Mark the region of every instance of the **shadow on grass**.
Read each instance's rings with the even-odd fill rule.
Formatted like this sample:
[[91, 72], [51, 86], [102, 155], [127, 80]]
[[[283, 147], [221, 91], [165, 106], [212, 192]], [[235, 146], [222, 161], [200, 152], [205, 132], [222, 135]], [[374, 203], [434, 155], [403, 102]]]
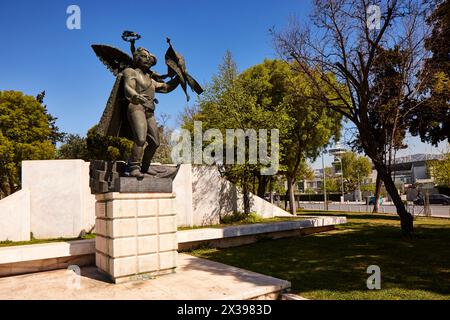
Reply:
[[[416, 240], [401, 239], [399, 226], [379, 223], [359, 223], [351, 220], [354, 218], [358, 219], [358, 215], [352, 215], [348, 225], [339, 227], [336, 231], [299, 238], [292, 238], [261, 242], [240, 247], [219, 250], [213, 249], [193, 251], [195, 255], [275, 277], [291, 281], [293, 291], [308, 296], [308, 292], [313, 297], [338, 299], [343, 298], [369, 298], [371, 294], [365, 285], [369, 275], [366, 271], [368, 266], [377, 265], [381, 268], [382, 290], [391, 289], [399, 293], [396, 298], [439, 298], [450, 293], [450, 225], [429, 225], [424, 223], [416, 225]], [[321, 296], [320, 291], [329, 291], [329, 296]], [[375, 292], [372, 298], [380, 298]], [[391, 218], [382, 216], [376, 218]]]

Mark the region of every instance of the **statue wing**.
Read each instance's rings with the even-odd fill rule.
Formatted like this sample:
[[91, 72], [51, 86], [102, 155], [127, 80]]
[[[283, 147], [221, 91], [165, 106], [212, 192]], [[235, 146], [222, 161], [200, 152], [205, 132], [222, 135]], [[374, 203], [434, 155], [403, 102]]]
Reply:
[[97, 133], [104, 136], [124, 137], [132, 141], [132, 130], [127, 119], [126, 109], [127, 101], [124, 96], [123, 83], [123, 74], [119, 72], [102, 115], [97, 127]]
[[99, 45], [95, 44], [91, 46], [97, 56], [104, 65], [116, 76], [126, 68], [132, 65], [132, 59], [129, 55], [118, 49], [107, 45]]
[[97, 131], [100, 135], [117, 136], [119, 133], [121, 124], [120, 111], [121, 109], [119, 104], [121, 100], [120, 97], [122, 90], [120, 90], [122, 83], [122, 74], [119, 74], [117, 77], [106, 105], [98, 125], [97, 127]]

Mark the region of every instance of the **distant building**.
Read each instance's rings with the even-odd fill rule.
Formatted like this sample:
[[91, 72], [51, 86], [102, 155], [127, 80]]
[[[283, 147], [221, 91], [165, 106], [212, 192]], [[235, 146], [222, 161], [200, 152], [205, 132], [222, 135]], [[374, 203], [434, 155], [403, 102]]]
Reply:
[[297, 183], [297, 189], [296, 191], [300, 193], [305, 193], [308, 191], [312, 191], [315, 193], [321, 193], [323, 190], [323, 169], [315, 169], [314, 172], [314, 178], [310, 180], [302, 180]]
[[[429, 179], [431, 178], [428, 173], [427, 160], [438, 160], [443, 158], [443, 156], [439, 154], [415, 154], [411, 155], [397, 158], [392, 166], [392, 176], [394, 181], [397, 185], [401, 185], [408, 186], [417, 183], [417, 180]], [[376, 182], [376, 171], [377, 170], [373, 169], [372, 174], [366, 179], [365, 183], [370, 184]]]
[[[396, 184], [407, 187], [418, 182], [418, 180], [430, 179], [431, 178], [428, 173], [427, 162], [429, 160], [441, 159], [444, 157], [439, 154], [416, 154], [397, 158], [395, 162], [392, 166], [392, 176]], [[297, 187], [297, 191], [300, 193], [304, 193], [307, 191], [312, 191], [315, 193], [323, 193], [323, 169], [314, 169], [314, 178], [311, 180], [303, 180], [298, 182]], [[367, 177], [361, 180], [361, 185], [367, 185], [376, 184], [377, 171], [373, 168], [372, 173]], [[332, 171], [334, 174], [334, 169], [332, 166]]]

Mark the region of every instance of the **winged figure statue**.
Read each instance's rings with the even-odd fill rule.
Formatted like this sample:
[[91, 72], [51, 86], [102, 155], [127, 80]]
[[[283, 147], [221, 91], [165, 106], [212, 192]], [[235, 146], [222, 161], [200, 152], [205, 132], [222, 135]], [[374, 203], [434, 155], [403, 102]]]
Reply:
[[[184, 59], [180, 54], [175, 52], [169, 40], [169, 48], [166, 53], [166, 63], [168, 67], [167, 75], [161, 75], [150, 69], [157, 63], [157, 58], [145, 48], [141, 47], [135, 48], [135, 42], [141, 36], [131, 31], [126, 31], [121, 35], [125, 41], [130, 42], [131, 56], [116, 48], [107, 45], [95, 44], [91, 46], [99, 60], [117, 77], [97, 128], [98, 134], [124, 137], [133, 141], [133, 147], [129, 161], [130, 177], [143, 178], [145, 174], [162, 177], [166, 171], [156, 166], [150, 166], [151, 161], [160, 143], [158, 127], [154, 116], [155, 106], [158, 102], [154, 93], [168, 93], [173, 91], [180, 83], [189, 100], [186, 90], [186, 83], [198, 94], [204, 92], [199, 84], [187, 73]], [[167, 78], [171, 79], [165, 82]]]

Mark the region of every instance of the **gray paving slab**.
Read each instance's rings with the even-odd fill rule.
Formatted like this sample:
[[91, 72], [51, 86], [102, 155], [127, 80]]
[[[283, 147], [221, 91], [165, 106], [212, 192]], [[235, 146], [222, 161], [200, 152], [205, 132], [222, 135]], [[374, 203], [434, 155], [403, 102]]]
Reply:
[[290, 287], [290, 282], [219, 263], [195, 257], [185, 254], [179, 254], [177, 273], [162, 276], [154, 279], [117, 284], [108, 283], [104, 275], [93, 266], [81, 268], [81, 276], [76, 278], [73, 272], [65, 269], [15, 276], [0, 278], [0, 299], [48, 299], [52, 300], [65, 299], [84, 299], [88, 300], [103, 299], [120, 299], [181, 300], [185, 299], [204, 300], [214, 299], [223, 300], [238, 300], [251, 299], [282, 291]]

